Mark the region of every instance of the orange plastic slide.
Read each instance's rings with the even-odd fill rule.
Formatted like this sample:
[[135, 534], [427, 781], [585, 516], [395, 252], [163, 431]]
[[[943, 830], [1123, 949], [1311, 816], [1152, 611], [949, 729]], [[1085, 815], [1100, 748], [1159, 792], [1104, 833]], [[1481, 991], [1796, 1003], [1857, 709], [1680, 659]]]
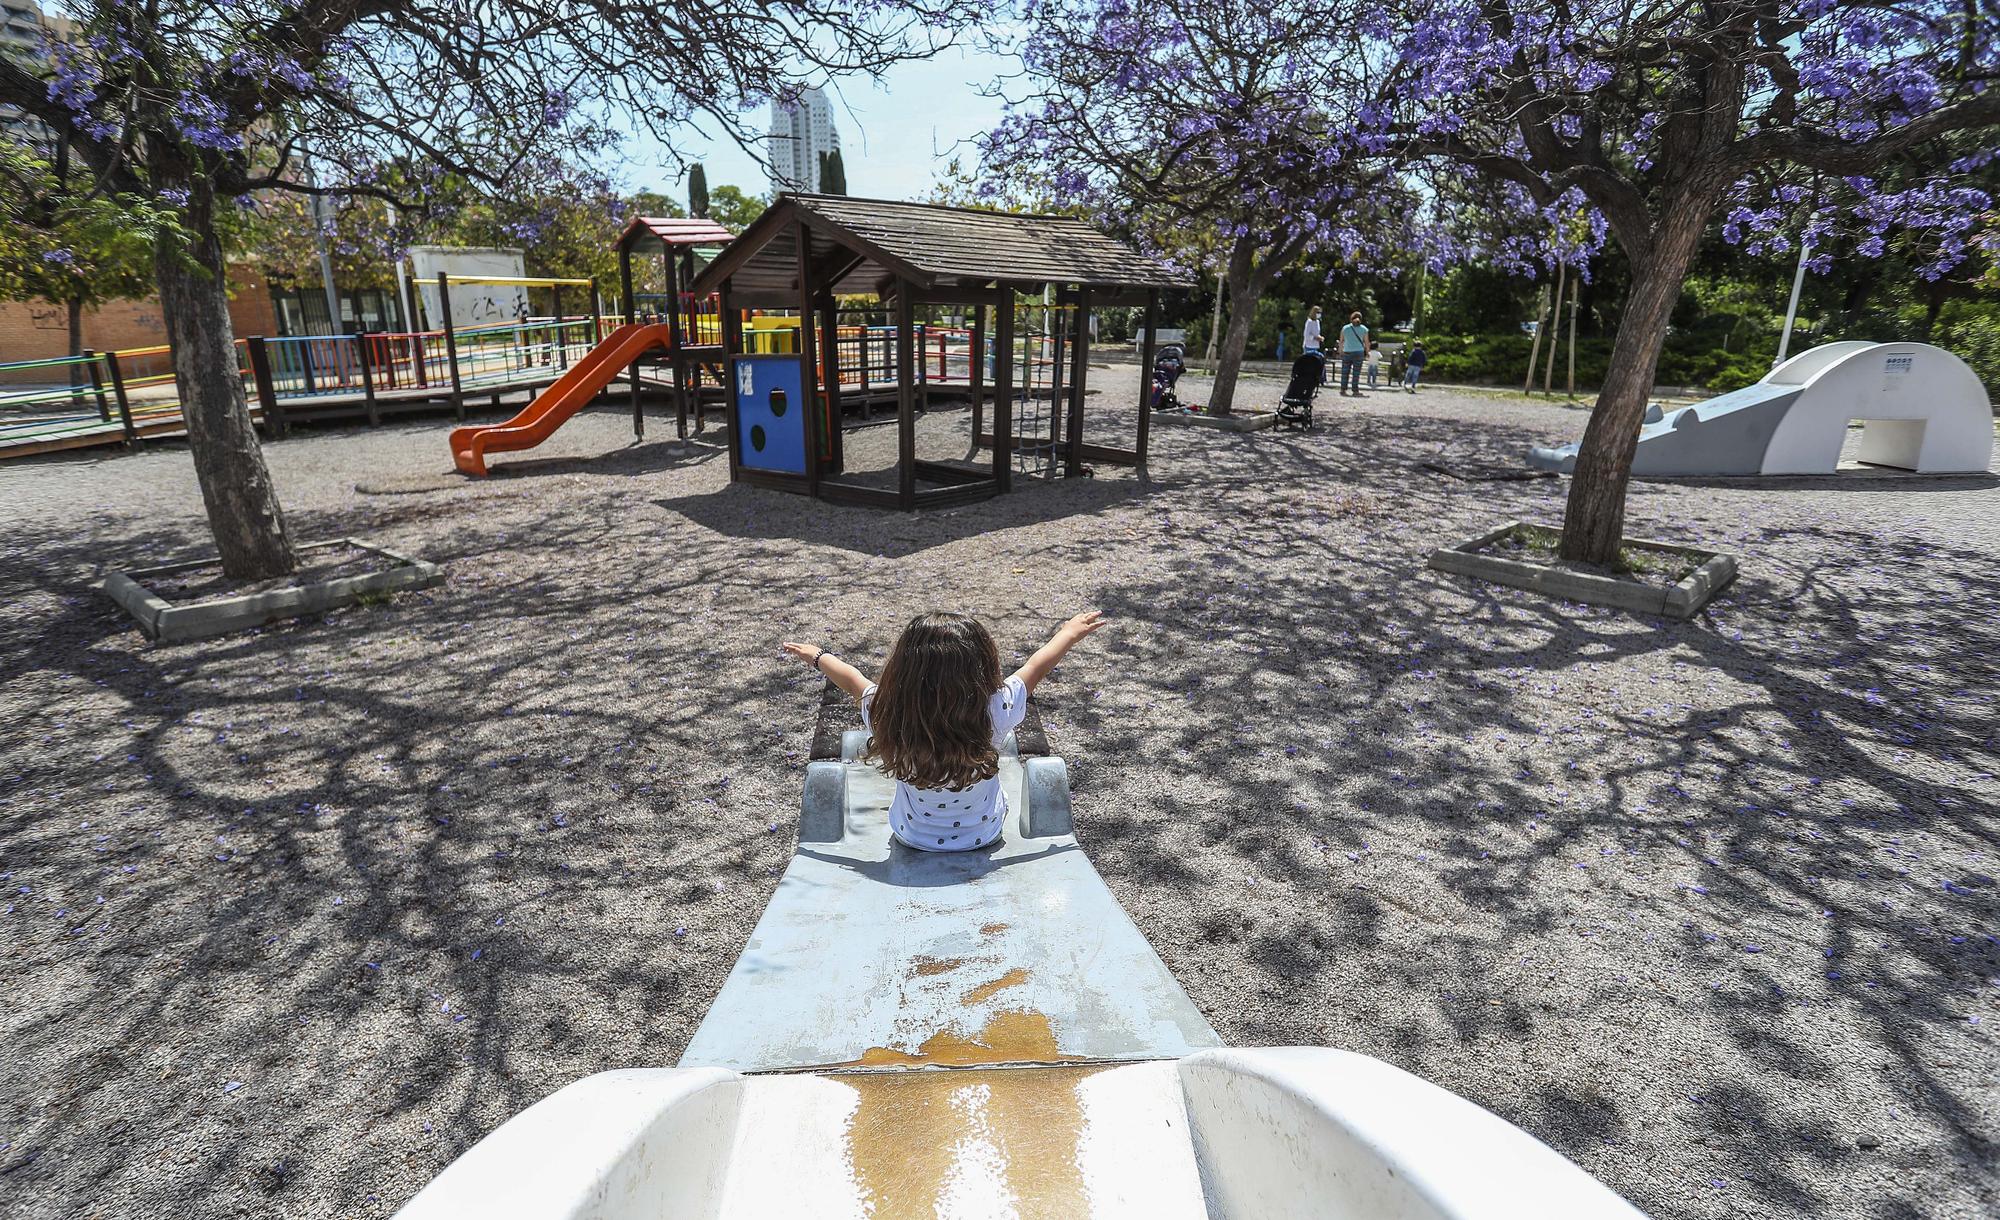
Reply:
[[449, 440], [457, 470], [477, 477], [488, 474], [484, 456], [489, 453], [525, 450], [543, 443], [565, 422], [623, 372], [635, 359], [653, 349], [670, 347], [672, 333], [666, 324], [626, 324], [616, 329], [513, 418], [501, 424], [462, 427], [452, 430]]

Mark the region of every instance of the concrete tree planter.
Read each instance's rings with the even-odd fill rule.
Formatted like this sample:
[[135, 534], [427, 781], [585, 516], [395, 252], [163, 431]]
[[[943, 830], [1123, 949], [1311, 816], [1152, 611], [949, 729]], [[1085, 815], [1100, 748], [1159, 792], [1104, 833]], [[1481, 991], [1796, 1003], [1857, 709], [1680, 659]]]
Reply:
[[1275, 425], [1277, 418], [1276, 412], [1250, 412], [1219, 416], [1162, 411], [1154, 413], [1152, 417], [1154, 424], [1164, 426], [1184, 426], [1242, 433], [1269, 429]]
[[1661, 562], [1635, 574], [1614, 574], [1597, 569], [1564, 564], [1549, 558], [1516, 558], [1498, 551], [1529, 552], [1523, 541], [1540, 532], [1554, 532], [1552, 528], [1515, 520], [1461, 544], [1433, 551], [1427, 564], [1430, 568], [1583, 603], [1681, 619], [1691, 618], [1737, 576], [1737, 564], [1731, 556], [1670, 543], [1627, 539], [1623, 550], [1634, 558], [1658, 556]]
[[308, 560], [312, 552], [341, 547], [363, 553], [368, 571], [315, 582], [302, 582], [237, 594], [173, 601], [156, 590], [171, 583], [167, 578], [219, 567], [217, 560], [205, 559], [110, 574], [96, 587], [132, 615], [146, 636], [166, 643], [207, 638], [286, 619], [324, 612], [399, 591], [436, 586], [444, 580], [442, 568], [358, 539], [340, 538], [299, 546], [302, 561]]

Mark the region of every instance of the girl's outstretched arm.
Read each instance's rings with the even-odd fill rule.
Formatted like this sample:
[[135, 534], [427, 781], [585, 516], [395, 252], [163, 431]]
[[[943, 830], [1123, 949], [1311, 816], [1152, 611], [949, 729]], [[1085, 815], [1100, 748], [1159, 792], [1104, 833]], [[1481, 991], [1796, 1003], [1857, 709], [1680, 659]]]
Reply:
[[1015, 673], [1031, 693], [1074, 645], [1103, 626], [1106, 621], [1102, 613], [1094, 610], [1079, 614], [1066, 621], [1043, 646], [1034, 653]]
[[871, 680], [860, 670], [841, 659], [835, 654], [812, 645], [785, 642], [780, 645], [785, 653], [810, 664], [849, 696], [859, 699]]

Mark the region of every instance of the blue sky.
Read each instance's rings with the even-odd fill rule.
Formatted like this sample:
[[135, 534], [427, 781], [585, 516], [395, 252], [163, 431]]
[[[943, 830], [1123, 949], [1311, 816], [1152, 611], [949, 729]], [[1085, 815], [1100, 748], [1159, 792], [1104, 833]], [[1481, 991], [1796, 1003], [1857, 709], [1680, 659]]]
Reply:
[[[839, 133], [850, 194], [897, 199], [923, 197], [955, 154], [969, 167], [977, 160], [965, 143], [993, 127], [1001, 114], [998, 100], [980, 95], [980, 90], [1014, 66], [1014, 60], [973, 49], [952, 47], [931, 59], [893, 67], [878, 84], [861, 77], [836, 82], [828, 91]], [[756, 196], [769, 190], [765, 170], [732, 142], [688, 130], [679, 144], [685, 155], [705, 163], [709, 185], [733, 184]], [[628, 139], [622, 177], [626, 188], [652, 188], [684, 201], [685, 183], [660, 167], [667, 160], [658, 144], [647, 136]], [[752, 115], [755, 130], [767, 129], [766, 107]]]

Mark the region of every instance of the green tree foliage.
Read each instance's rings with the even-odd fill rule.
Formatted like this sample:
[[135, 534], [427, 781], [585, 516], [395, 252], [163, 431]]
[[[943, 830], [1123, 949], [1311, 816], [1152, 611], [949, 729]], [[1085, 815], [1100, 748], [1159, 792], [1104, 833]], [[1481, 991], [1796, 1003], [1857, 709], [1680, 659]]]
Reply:
[[227, 244], [236, 261], [255, 267], [273, 284], [301, 289], [322, 287], [315, 228], [321, 227], [338, 287], [348, 290], [373, 289], [392, 290], [396, 285], [395, 264], [406, 245], [414, 242], [415, 225], [395, 219], [389, 206], [380, 199], [365, 197], [333, 197], [322, 219], [316, 216], [312, 198], [286, 192], [262, 191], [249, 198], [249, 206], [236, 213]]
[[710, 197], [710, 217], [732, 231], [740, 233], [763, 213], [767, 205], [763, 200], [747, 194], [736, 186], [725, 184], [713, 188]]
[[54, 162], [23, 145], [0, 141], [0, 300], [48, 300], [68, 307], [70, 354], [80, 354], [84, 341], [78, 324], [83, 309], [113, 300], [149, 296], [153, 285], [153, 247], [162, 230], [175, 225], [176, 210], [156, 206], [140, 195], [90, 191], [90, 179], [70, 173], [67, 156], [59, 150]]
[[695, 217], [708, 218], [711, 204], [705, 169], [701, 163], [697, 162], [691, 168], [688, 178], [689, 204], [689, 214]]
[[820, 193], [830, 195], [846, 195], [848, 192], [841, 150], [837, 148], [821, 155]]

